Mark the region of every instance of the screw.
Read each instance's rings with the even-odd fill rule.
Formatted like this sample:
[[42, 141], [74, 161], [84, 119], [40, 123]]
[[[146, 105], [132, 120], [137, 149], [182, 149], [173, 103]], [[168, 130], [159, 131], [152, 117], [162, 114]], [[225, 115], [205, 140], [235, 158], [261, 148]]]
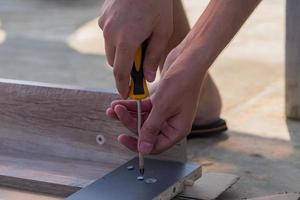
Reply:
[[126, 167], [128, 168], [126, 169], [130, 170], [134, 170], [134, 167], [131, 165], [130, 165]]
[[101, 145], [102, 145], [105, 143], [105, 139], [104, 136], [99, 134], [99, 135], [96, 136], [96, 142]]
[[145, 181], [145, 183], [150, 184], [156, 183], [157, 181], [157, 179], [155, 178], [147, 178]]

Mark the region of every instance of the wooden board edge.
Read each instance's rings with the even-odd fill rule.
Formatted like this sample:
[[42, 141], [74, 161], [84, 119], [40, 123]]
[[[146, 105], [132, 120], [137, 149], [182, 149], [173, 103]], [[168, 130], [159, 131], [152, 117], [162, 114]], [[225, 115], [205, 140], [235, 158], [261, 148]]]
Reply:
[[152, 200], [168, 200], [172, 199], [184, 191], [185, 185], [185, 181], [188, 180], [196, 181], [198, 179], [202, 176], [202, 166], [199, 166], [197, 169], [180, 181], [179, 181], [172, 186], [170, 187], [158, 196]]
[[64, 197], [68, 196], [82, 188], [80, 188], [75, 186], [71, 186], [52, 183], [48, 183], [40, 181], [24, 179], [18, 177], [14, 177], [10, 176], [0, 175], [0, 186], [7, 187], [15, 189], [28, 191], [52, 195]]
[[79, 90], [91, 92], [97, 92], [106, 93], [111, 95], [115, 95], [117, 97], [119, 96], [115, 91], [102, 89], [93, 88], [77, 86], [75, 84], [75, 86], [63, 84], [47, 83], [43, 82], [39, 82], [23, 80], [8, 79], [0, 78], [0, 84], [20, 85], [30, 86], [39, 87], [55, 88], [60, 89], [64, 89]]

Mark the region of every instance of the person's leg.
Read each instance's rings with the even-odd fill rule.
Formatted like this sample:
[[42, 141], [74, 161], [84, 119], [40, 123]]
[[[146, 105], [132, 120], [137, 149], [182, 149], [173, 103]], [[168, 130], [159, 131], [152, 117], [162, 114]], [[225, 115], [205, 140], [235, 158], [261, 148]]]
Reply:
[[[221, 99], [219, 92], [214, 82], [209, 74], [208, 74], [203, 84], [198, 108], [196, 117], [193, 125], [201, 125], [208, 124], [215, 121], [219, 118], [222, 106]], [[181, 0], [174, 0], [174, 32], [170, 40], [167, 48], [166, 55], [183, 40], [190, 30], [190, 26], [183, 7]]]

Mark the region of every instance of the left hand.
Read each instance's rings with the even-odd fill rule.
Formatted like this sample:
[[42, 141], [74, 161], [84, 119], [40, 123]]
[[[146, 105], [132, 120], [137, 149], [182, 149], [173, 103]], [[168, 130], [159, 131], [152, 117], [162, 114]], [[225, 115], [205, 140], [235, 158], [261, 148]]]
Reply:
[[[182, 139], [189, 133], [193, 122], [197, 108], [201, 85], [206, 73], [206, 68], [201, 69], [193, 56], [196, 52], [186, 50], [184, 53], [179, 46], [168, 55], [162, 75], [162, 77], [155, 91], [150, 97], [151, 98], [142, 101], [143, 120], [144, 122], [138, 139], [124, 134], [119, 136], [119, 142], [134, 151], [138, 151], [144, 154], [156, 154], [161, 153], [180, 141]], [[114, 119], [120, 120], [127, 128], [137, 134], [136, 125], [137, 127], [136, 110], [136, 102], [131, 100], [118, 100], [111, 103], [111, 107], [107, 109], [107, 115]]]

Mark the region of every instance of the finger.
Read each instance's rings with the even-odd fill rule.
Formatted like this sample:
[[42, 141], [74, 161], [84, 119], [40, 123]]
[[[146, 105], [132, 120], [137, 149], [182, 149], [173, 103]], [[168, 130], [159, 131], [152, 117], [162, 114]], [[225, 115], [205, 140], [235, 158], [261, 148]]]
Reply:
[[157, 69], [158, 68], [161, 57], [163, 54], [168, 41], [166, 38], [166, 40], [162, 39], [161, 34], [154, 32], [151, 37], [146, 51], [144, 63], [144, 74], [147, 81], [151, 82], [155, 80]]
[[106, 110], [106, 114], [109, 118], [113, 119], [118, 120], [118, 117], [114, 110], [110, 107], [111, 108], [107, 108]]
[[123, 125], [128, 129], [134, 133], [137, 133], [137, 119], [132, 116], [125, 106], [121, 105], [116, 105], [114, 108], [114, 110], [118, 118]]
[[170, 148], [184, 138], [186, 134], [185, 135], [184, 131], [181, 131], [173, 127], [169, 124], [168, 123], [164, 123], [163, 127], [162, 125], [162, 130], [158, 137], [157, 142], [154, 148], [151, 153], [154, 154], [158, 154], [163, 152]]
[[[113, 102], [112, 100], [111, 107], [113, 108], [117, 105], [122, 105], [126, 107], [130, 112], [137, 112], [137, 104], [135, 100], [114, 100]], [[152, 104], [150, 99], [144, 99], [146, 100], [142, 100], [141, 103], [142, 112], [150, 112], [152, 108]]]
[[[117, 120], [119, 120], [119, 119], [116, 113], [113, 108], [109, 107], [111, 108], [109, 108], [106, 110], [106, 114], [109, 118]], [[128, 112], [132, 115], [131, 116], [136, 118], [137, 117], [137, 113], [133, 111], [129, 111], [127, 108]], [[142, 114], [143, 118], [145, 115], [143, 112]]]
[[137, 148], [137, 139], [131, 136], [125, 135], [127, 134], [123, 134], [119, 136], [118, 139], [119, 143], [120, 143], [125, 146], [132, 151], [136, 152], [138, 151]]
[[128, 97], [129, 90], [129, 86], [130, 74], [132, 67], [134, 59], [135, 54], [137, 47], [134, 47], [127, 44], [122, 44], [118, 46], [117, 45], [116, 50], [115, 57], [113, 66], [113, 70], [116, 84], [116, 86], [121, 96], [125, 99]]
[[98, 25], [101, 30], [103, 30], [105, 22], [104, 11], [104, 6], [103, 6], [100, 11], [100, 17], [98, 19]]
[[146, 154], [150, 154], [154, 147], [157, 141], [157, 138], [160, 132], [161, 128], [161, 126], [164, 121], [163, 113], [158, 112], [158, 109], [152, 109], [148, 117], [144, 123], [141, 129], [140, 136], [139, 134], [138, 148], [141, 153]]
[[118, 105], [122, 105], [126, 107], [128, 109], [126, 110], [133, 111], [137, 111], [137, 105], [136, 100], [115, 100], [111, 102], [111, 107], [113, 108]]
[[112, 45], [106, 38], [105, 41], [105, 48], [106, 56], [108, 64], [112, 67], [114, 63], [115, 52], [115, 48], [114, 45]]

